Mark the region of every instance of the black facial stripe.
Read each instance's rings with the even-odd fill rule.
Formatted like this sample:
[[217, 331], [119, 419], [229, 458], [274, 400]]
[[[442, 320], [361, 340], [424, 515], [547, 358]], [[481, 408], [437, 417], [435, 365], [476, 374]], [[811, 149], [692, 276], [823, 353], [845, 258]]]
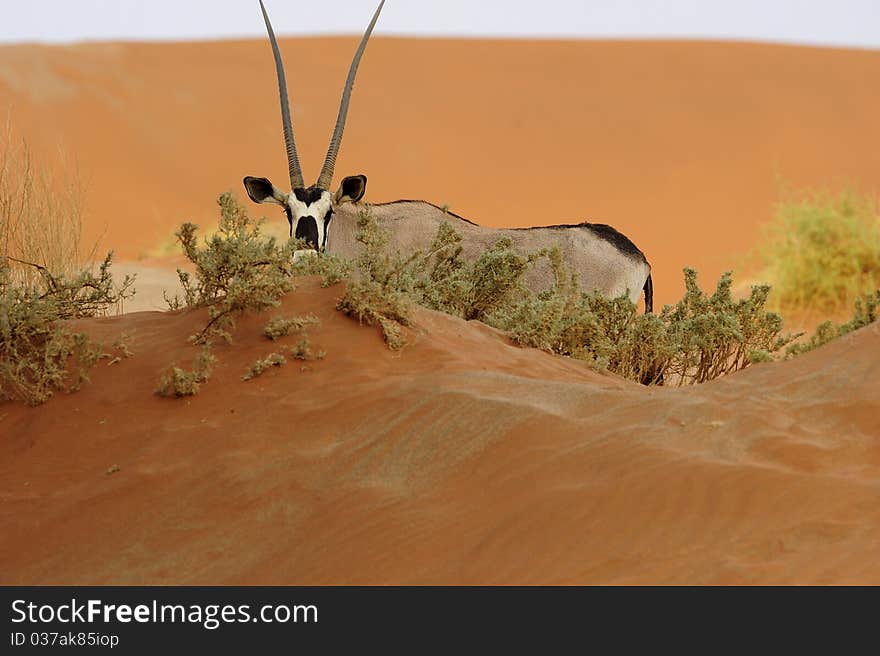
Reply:
[[293, 192], [298, 200], [308, 206], [317, 201], [323, 196], [323, 190], [315, 186], [305, 189], [294, 189]]
[[316, 220], [310, 216], [304, 216], [298, 220], [295, 234], [295, 238], [305, 240], [308, 245], [315, 250], [318, 250], [318, 232]]

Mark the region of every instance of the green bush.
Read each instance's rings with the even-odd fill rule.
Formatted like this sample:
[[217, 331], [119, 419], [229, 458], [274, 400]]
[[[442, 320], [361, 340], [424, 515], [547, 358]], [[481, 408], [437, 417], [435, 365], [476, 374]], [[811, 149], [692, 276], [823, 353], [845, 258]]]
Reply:
[[[664, 307], [659, 314], [641, 314], [627, 297], [611, 298], [581, 292], [576, 276], [563, 261], [558, 249], [519, 254], [510, 239], [499, 239], [476, 258], [467, 262], [462, 256], [461, 237], [448, 223], [442, 223], [428, 251], [403, 255], [388, 248], [388, 234], [378, 224], [368, 207], [359, 212], [357, 238], [362, 250], [353, 263], [322, 255], [293, 262], [293, 252], [301, 246], [293, 241], [279, 247], [272, 238], [264, 239], [229, 194], [221, 197], [221, 230], [200, 249], [195, 240], [195, 227], [187, 223], [178, 235], [188, 257], [196, 266], [195, 281], [181, 272], [186, 304], [209, 306], [211, 321], [194, 339], [209, 344], [212, 336], [229, 336], [226, 330], [236, 314], [248, 309], [262, 310], [277, 305], [280, 296], [292, 289], [291, 275], [321, 274], [327, 284], [346, 279], [346, 291], [336, 308], [363, 323], [378, 326], [391, 349], [405, 345], [403, 327], [412, 325], [413, 306], [419, 305], [470, 320], [477, 319], [505, 331], [515, 343], [587, 361], [591, 365], [646, 384], [682, 385], [706, 382], [757, 363], [778, 359], [785, 348], [792, 355], [805, 348], [789, 346], [798, 335], [784, 334], [781, 315], [767, 310], [770, 285], [754, 285], [746, 298], [733, 298], [731, 273], [723, 274], [712, 294], [703, 293], [694, 270], [684, 269], [686, 293], [676, 304]], [[554, 273], [554, 281], [548, 289], [532, 291], [523, 280], [530, 267], [544, 258]], [[310, 319], [277, 317], [267, 323], [263, 333], [273, 340], [305, 328]], [[313, 353], [305, 335], [288, 357], [305, 360], [323, 358], [323, 352]], [[286, 358], [277, 353], [254, 364], [245, 379], [258, 375], [269, 366], [281, 366]], [[877, 303], [870, 300], [856, 307], [861, 314], [846, 329], [873, 316]], [[818, 339], [827, 339], [835, 331], [825, 328]]]
[[[753, 287], [748, 299], [733, 299], [731, 274], [723, 275], [712, 295], [705, 294], [698, 286], [696, 271], [685, 269], [686, 294], [675, 306], [667, 306], [659, 315], [641, 314], [626, 296], [614, 299], [581, 292], [575, 274], [566, 267], [557, 248], [524, 255], [515, 251], [510, 239], [501, 238], [470, 263], [462, 258], [461, 237], [446, 223], [442, 223], [428, 252], [404, 256], [387, 251], [387, 238], [367, 209], [361, 212], [358, 239], [364, 247], [354, 267], [355, 276], [338, 308], [366, 323], [379, 324], [392, 348], [401, 346], [400, 325], [410, 325], [413, 303], [468, 319], [477, 319], [505, 331], [515, 343], [585, 360], [595, 366], [644, 383], [685, 384], [704, 382], [774, 357], [797, 336], [783, 334], [782, 317], [765, 309], [770, 288], [767, 284]], [[530, 266], [545, 257], [555, 275], [551, 288], [537, 292], [526, 286], [523, 279]]]
[[523, 277], [531, 264], [546, 253], [542, 252], [526, 255], [515, 252], [511, 238], [500, 238], [470, 263], [462, 259], [461, 236], [446, 222], [442, 222], [428, 253], [411, 257], [410, 264], [412, 281], [409, 292], [420, 305], [458, 316], [467, 320], [485, 320], [494, 312], [505, 306], [511, 299], [525, 291]]
[[814, 333], [808, 341], [790, 345], [785, 352], [789, 358], [813, 350], [837, 338], [859, 329], [876, 321], [878, 314], [877, 310], [880, 305], [880, 288], [873, 293], [865, 295], [855, 300], [853, 318], [848, 322], [838, 325], [830, 321], [826, 321], [818, 325]]
[[115, 285], [110, 270], [113, 255], [109, 253], [96, 272], [88, 266], [95, 252], [94, 248], [83, 257], [80, 246], [84, 202], [82, 186], [73, 172], [63, 166], [58, 170], [37, 167], [26, 142], [15, 143], [9, 124], [0, 136], [0, 400], [17, 400], [34, 405], [46, 402], [55, 392], [77, 390], [88, 378], [88, 371], [102, 355], [100, 346], [91, 342], [84, 333], [70, 331], [63, 320], [103, 315], [121, 307], [125, 299], [133, 295], [133, 277], [126, 277], [120, 286]]
[[337, 309], [367, 325], [378, 325], [388, 346], [393, 349], [400, 349], [406, 343], [400, 326], [410, 326], [411, 320], [413, 273], [412, 264], [418, 254], [408, 259], [402, 258], [399, 253], [387, 253], [388, 234], [381, 230], [369, 209], [359, 211], [357, 240], [362, 246], [362, 251], [355, 264], [355, 271], [348, 283], [346, 292], [337, 305]]
[[876, 199], [848, 190], [835, 194], [828, 191], [787, 194], [778, 205], [774, 219], [765, 227], [757, 253], [763, 267], [760, 277], [772, 285], [771, 306], [784, 312], [807, 312], [834, 313], [852, 304], [858, 296], [880, 288], [880, 215]]
[[320, 276], [324, 287], [331, 286], [349, 278], [352, 272], [352, 263], [331, 254], [323, 254], [315, 257], [302, 257], [292, 265], [292, 274], [301, 276], [316, 275]]
[[502, 238], [470, 263], [462, 259], [461, 236], [446, 222], [442, 223], [428, 251], [424, 253], [418, 251], [406, 257], [387, 251], [388, 235], [377, 223], [368, 207], [359, 213], [357, 240], [362, 244], [362, 251], [352, 268], [353, 272], [346, 293], [337, 306], [340, 310], [364, 323], [380, 326], [385, 340], [393, 348], [401, 348], [405, 342], [400, 326], [410, 326], [412, 305], [416, 304], [471, 320], [484, 320], [524, 289], [523, 276], [532, 262], [542, 254], [522, 255], [515, 253], [511, 239]]
[[799, 335], [783, 334], [783, 321], [781, 315], [764, 310], [770, 290], [769, 285], [754, 285], [748, 298], [734, 299], [731, 293], [732, 279], [730, 272], [723, 274], [711, 296], [707, 296], [698, 286], [696, 271], [685, 269], [686, 294], [675, 306], [665, 306], [660, 316], [672, 338], [674, 353], [667, 371], [682, 381], [694, 383], [701, 383], [745, 368], [751, 364], [771, 360]]
[[102, 355], [102, 346], [91, 342], [84, 333], [71, 331], [63, 324], [63, 320], [95, 316], [104, 313], [132, 295], [133, 278], [127, 277], [119, 288], [114, 284], [110, 269], [112, 259], [108, 253], [97, 274], [86, 270], [69, 277], [52, 273], [41, 265], [31, 265], [40, 275], [34, 282], [27, 282], [27, 278], [13, 275], [9, 258], [0, 258], [0, 400], [19, 400], [32, 405], [44, 403], [57, 391], [75, 391], [88, 379], [88, 371]]
[[554, 251], [550, 256], [556, 279], [555, 286], [544, 292], [521, 295], [517, 301], [490, 316], [488, 322], [506, 331], [516, 343], [590, 361], [596, 367], [645, 384], [686, 384], [701, 383], [770, 359], [796, 337], [782, 334], [781, 316], [764, 310], [769, 286], [754, 286], [748, 299], [735, 300], [731, 293], [732, 280], [729, 272], [723, 275], [712, 295], [705, 294], [698, 285], [696, 271], [685, 269], [686, 295], [674, 306], [666, 306], [659, 315], [641, 314], [628, 297], [608, 298], [598, 294], [582, 294], [572, 275], [562, 266], [558, 253]]
[[304, 336], [297, 344], [290, 349], [290, 356], [295, 359], [299, 360], [308, 361], [321, 360], [325, 358], [326, 354], [323, 350], [315, 351], [312, 350], [311, 342], [307, 336]]
[[[300, 245], [292, 240], [280, 245], [274, 237], [262, 235], [261, 221], [254, 222], [232, 193], [228, 192], [219, 196], [220, 217], [218, 229], [200, 244], [197, 235], [198, 226], [186, 222], [176, 234], [185, 255], [194, 267], [194, 276], [178, 268], [178, 274], [183, 291], [183, 298], [166, 299], [172, 310], [186, 307], [208, 307], [209, 322], [189, 339], [204, 347], [192, 370], [187, 371], [173, 365], [162, 375], [156, 394], [180, 397], [196, 394], [207, 379], [216, 360], [209, 349], [217, 338], [229, 341], [238, 316], [247, 311], [262, 311], [278, 306], [283, 295], [293, 290], [293, 253]], [[267, 337], [274, 339], [288, 333], [300, 323], [304, 326], [309, 320], [276, 318], [268, 323], [264, 331]], [[245, 381], [259, 374], [268, 366], [279, 363], [260, 360], [244, 376]]]
[[182, 397], [195, 395], [199, 392], [201, 384], [207, 381], [217, 361], [215, 356], [213, 356], [208, 345], [204, 345], [191, 370], [185, 370], [173, 364], [162, 374], [155, 394], [164, 397]]
[[209, 343], [216, 338], [231, 340], [230, 330], [234, 327], [236, 317], [247, 310], [262, 311], [278, 305], [282, 296], [294, 288], [292, 276], [293, 254], [297, 246], [293, 241], [279, 245], [274, 237], [263, 237], [260, 228], [261, 222], [251, 221], [244, 207], [228, 192], [221, 195], [218, 201], [221, 214], [218, 230], [201, 246], [197, 237], [198, 226], [186, 222], [177, 234], [185, 255], [195, 268], [195, 279], [186, 271], [177, 270], [183, 290], [183, 302], [176, 296], [169, 301], [170, 308], [176, 309], [182, 306], [207, 306], [209, 313], [209, 323], [191, 339], [197, 343]]
[[307, 327], [316, 325], [320, 323], [319, 319], [311, 314], [305, 317], [276, 317], [270, 320], [264, 327], [264, 334], [269, 340], [276, 341], [282, 337], [287, 336], [292, 332], [299, 332], [303, 330]]
[[273, 367], [282, 367], [286, 362], [286, 358], [281, 354], [273, 352], [263, 359], [259, 359], [252, 364], [247, 372], [242, 376], [242, 380], [247, 381], [252, 379], [261, 375], [267, 370]]

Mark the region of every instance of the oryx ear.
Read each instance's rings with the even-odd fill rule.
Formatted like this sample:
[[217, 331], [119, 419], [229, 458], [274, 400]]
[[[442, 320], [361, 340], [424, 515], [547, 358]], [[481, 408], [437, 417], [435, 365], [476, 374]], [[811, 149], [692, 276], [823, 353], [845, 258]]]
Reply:
[[282, 206], [286, 206], [287, 200], [287, 196], [280, 190], [273, 185], [268, 179], [248, 176], [242, 181], [251, 200], [257, 203], [274, 203]]
[[348, 176], [343, 179], [339, 189], [336, 193], [335, 198], [336, 204], [341, 204], [347, 202], [357, 202], [364, 196], [366, 188], [367, 180], [366, 176], [362, 175]]

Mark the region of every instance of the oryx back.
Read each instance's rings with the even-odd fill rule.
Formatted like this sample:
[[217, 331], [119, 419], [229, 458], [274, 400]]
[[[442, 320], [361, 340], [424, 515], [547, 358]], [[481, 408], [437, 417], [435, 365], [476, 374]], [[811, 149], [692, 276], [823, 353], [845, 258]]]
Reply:
[[[626, 236], [608, 225], [586, 223], [526, 228], [491, 228], [483, 226], [424, 201], [403, 200], [384, 204], [372, 205], [371, 210], [381, 227], [389, 231], [389, 246], [403, 253], [427, 252], [441, 222], [448, 221], [462, 236], [462, 256], [471, 261], [504, 236], [510, 237], [519, 253], [525, 254], [558, 246], [566, 263], [576, 272], [582, 290], [588, 292], [597, 291], [612, 298], [625, 294], [636, 304], [642, 291], [646, 290], [646, 309], [652, 309], [647, 287], [651, 269], [643, 253]], [[360, 250], [356, 239], [358, 214], [364, 205], [348, 204], [338, 210], [334, 226], [327, 243], [327, 251], [345, 258], [355, 258]], [[546, 261], [540, 261], [526, 274], [526, 282], [535, 290], [547, 289], [553, 282], [553, 274]]]

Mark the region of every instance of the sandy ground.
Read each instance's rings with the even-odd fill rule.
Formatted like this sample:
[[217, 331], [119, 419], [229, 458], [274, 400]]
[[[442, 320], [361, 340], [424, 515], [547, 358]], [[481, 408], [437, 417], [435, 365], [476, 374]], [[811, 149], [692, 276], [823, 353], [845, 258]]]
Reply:
[[241, 321], [234, 346], [218, 348], [219, 366], [200, 394], [187, 401], [152, 396], [159, 373], [173, 359], [187, 364], [197, 351], [185, 341], [205, 320], [205, 312], [140, 313], [82, 323], [93, 335], [109, 342], [123, 331], [131, 334], [132, 357], [114, 365], [99, 364], [85, 390], [34, 409], [8, 403], [0, 409], [0, 584], [612, 583], [880, 583], [880, 325], [876, 324], [791, 362], [760, 366], [693, 389], [650, 389], [591, 371], [579, 362], [512, 346], [492, 328], [421, 310], [408, 345], [400, 354], [387, 350], [378, 334], [333, 310], [339, 291], [308, 281], [283, 303], [285, 313], [314, 313], [323, 321], [309, 336], [328, 355], [321, 362], [293, 362], [247, 383], [239, 378], [251, 362], [280, 347], [259, 335], [266, 316]]
[[[378, 38], [371, 42], [360, 71], [336, 174], [368, 174], [367, 201], [424, 198], [486, 225], [522, 226], [587, 220], [615, 225], [643, 248], [654, 267], [655, 292], [659, 304], [675, 301], [683, 290], [681, 267], [694, 266], [711, 285], [723, 269], [736, 268], [757, 239], [759, 223], [769, 218], [781, 182], [797, 187], [851, 182], [875, 190], [880, 160], [880, 52], [729, 43], [430, 40]], [[241, 180], [245, 174], [269, 176], [280, 185], [287, 177], [271, 53], [266, 41], [175, 44], [111, 44], [58, 47], [20, 46], [0, 48], [0, 112], [9, 108], [15, 128], [54, 159], [60, 146], [77, 165], [88, 184], [89, 236], [106, 233], [102, 245], [128, 261], [152, 252], [186, 219], [205, 225], [216, 222], [216, 195], [230, 188], [242, 195]], [[356, 38], [283, 39], [299, 150], [307, 179], [318, 176]], [[270, 220], [284, 222], [280, 211], [268, 208]]]

